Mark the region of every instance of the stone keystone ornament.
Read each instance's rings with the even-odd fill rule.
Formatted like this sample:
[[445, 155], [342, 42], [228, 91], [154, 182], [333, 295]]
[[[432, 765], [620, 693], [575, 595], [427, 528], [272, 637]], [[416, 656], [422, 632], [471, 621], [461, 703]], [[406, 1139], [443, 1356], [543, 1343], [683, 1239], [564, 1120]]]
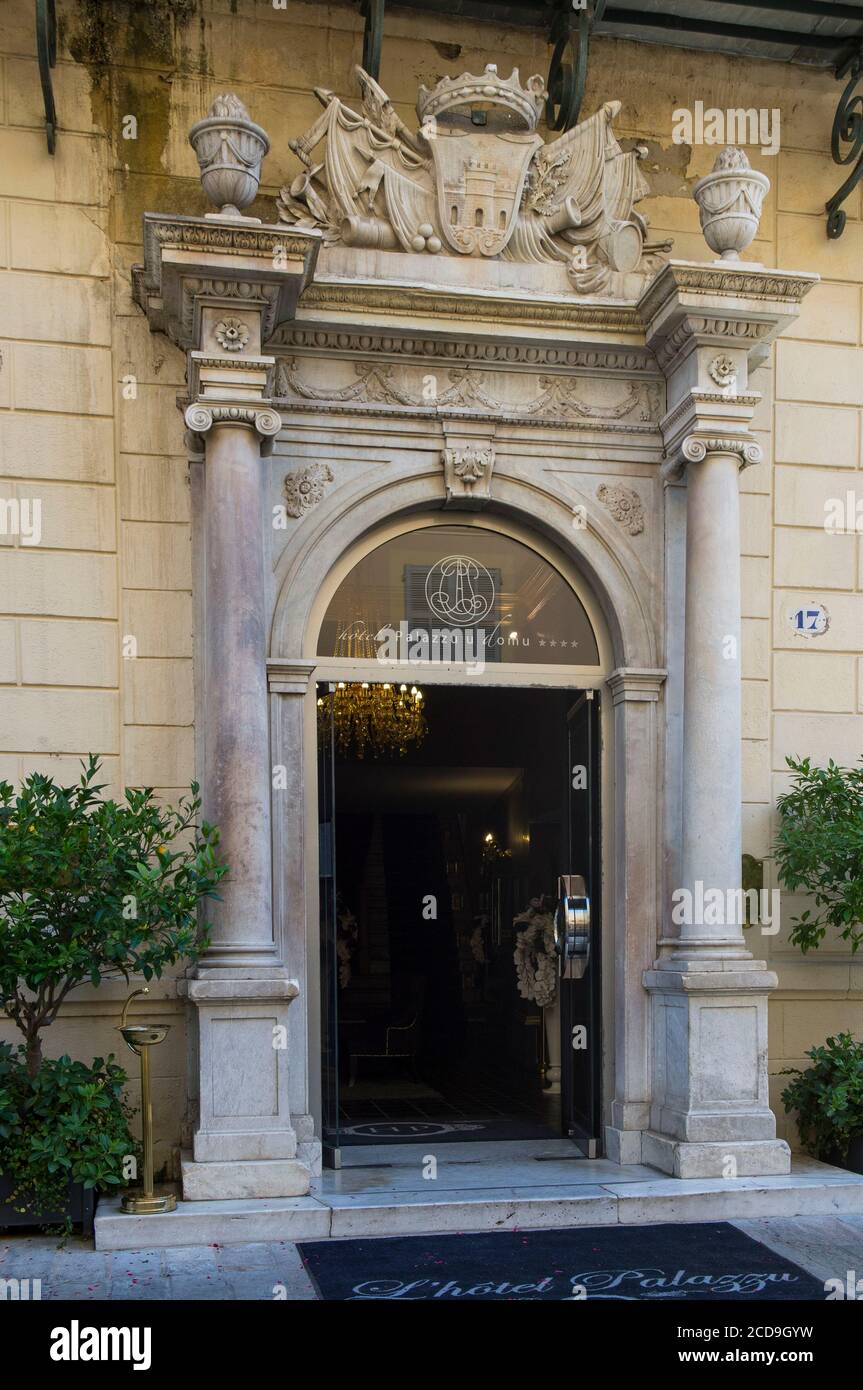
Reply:
[[726, 147], [717, 155], [713, 171], [694, 184], [693, 195], [699, 208], [702, 231], [709, 247], [724, 260], [739, 260], [741, 252], [748, 248], [757, 234], [763, 202], [770, 187], [770, 179], [764, 174], [751, 168], [746, 153], [738, 147]]
[[641, 151], [623, 152], [611, 129], [621, 105], [614, 100], [549, 145], [536, 131], [547, 93], [539, 75], [521, 83], [517, 69], [504, 79], [490, 63], [482, 74], [443, 78], [433, 89], [420, 88], [416, 107], [421, 129], [414, 133], [404, 124], [383, 89], [360, 67], [355, 69], [362, 94], [362, 112], [354, 111], [329, 89], [315, 89], [324, 111], [304, 135], [289, 142], [305, 169], [280, 193], [279, 218], [301, 230], [322, 230], [326, 243], [421, 254], [563, 263], [577, 292], [624, 294], [624, 277], [640, 270], [646, 276], [657, 268], [643, 266], [643, 255], [669, 246], [645, 246], [646, 220], [633, 206], [650, 190], [637, 164]]
[[242, 101], [232, 93], [216, 96], [207, 116], [190, 129], [189, 138], [199, 162], [201, 181], [208, 199], [221, 210], [206, 216], [236, 219], [244, 216], [242, 210], [255, 199], [259, 187], [261, 162], [270, 149], [267, 133], [252, 121]]

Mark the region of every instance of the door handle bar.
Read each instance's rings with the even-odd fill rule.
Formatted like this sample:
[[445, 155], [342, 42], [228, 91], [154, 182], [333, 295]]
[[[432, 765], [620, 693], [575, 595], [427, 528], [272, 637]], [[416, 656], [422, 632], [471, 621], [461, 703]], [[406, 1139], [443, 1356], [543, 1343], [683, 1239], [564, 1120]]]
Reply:
[[558, 886], [558, 905], [555, 917], [555, 946], [559, 960], [559, 974], [562, 979], [582, 979], [589, 963], [591, 920], [590, 900], [586, 892], [585, 879], [580, 875], [560, 875]]

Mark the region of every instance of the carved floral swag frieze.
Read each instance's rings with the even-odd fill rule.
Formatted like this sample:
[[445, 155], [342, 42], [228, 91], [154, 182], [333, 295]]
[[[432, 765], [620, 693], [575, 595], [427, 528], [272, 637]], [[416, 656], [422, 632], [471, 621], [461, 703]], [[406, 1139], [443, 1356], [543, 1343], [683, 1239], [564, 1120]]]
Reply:
[[583, 380], [561, 374], [542, 374], [535, 377], [539, 393], [525, 404], [516, 405], [497, 396], [485, 373], [452, 367], [445, 374], [445, 384], [437, 385], [430, 395], [428, 385], [413, 391], [397, 374], [393, 364], [353, 363], [356, 379], [343, 386], [314, 385], [305, 378], [295, 357], [278, 363], [276, 370], [276, 398], [287, 403], [319, 403], [331, 408], [359, 406], [394, 407], [432, 413], [471, 411], [500, 418], [601, 428], [603, 423], [631, 421], [617, 428], [654, 428], [662, 410], [662, 388], [659, 382], [625, 382], [625, 395], [614, 403], [602, 403], [583, 399]]

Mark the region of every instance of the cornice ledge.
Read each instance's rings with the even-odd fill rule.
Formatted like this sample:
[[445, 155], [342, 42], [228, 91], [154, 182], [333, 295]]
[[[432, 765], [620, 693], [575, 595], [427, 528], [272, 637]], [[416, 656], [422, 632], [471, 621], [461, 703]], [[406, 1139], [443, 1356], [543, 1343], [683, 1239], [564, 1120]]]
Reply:
[[607, 679], [606, 683], [610, 688], [614, 705], [627, 701], [648, 702], [655, 702], [659, 699], [661, 688], [667, 677], [667, 671], [663, 668], [616, 668]]
[[671, 260], [664, 265], [644, 291], [637, 306], [641, 321], [647, 326], [665, 301], [672, 297], [691, 296], [691, 307], [698, 309], [700, 301], [709, 296], [718, 305], [730, 300], [749, 300], [766, 305], [771, 302], [784, 306], [797, 306], [820, 278], [819, 274], [767, 268], [753, 263], [707, 263]]
[[[227, 256], [256, 256], [268, 261], [275, 269], [276, 263], [296, 259], [305, 261], [311, 247], [315, 248], [315, 259], [322, 240], [321, 234], [313, 231], [304, 232], [273, 224], [258, 223], [250, 219], [225, 219], [152, 213], [145, 213], [143, 235], [146, 277], [167, 249]], [[147, 278], [148, 288], [155, 288], [156, 284]]]
[[[322, 311], [367, 315], [375, 311], [406, 318], [427, 317], [468, 318], [472, 321], [517, 326], [564, 326], [569, 330], [586, 329], [611, 331], [630, 335], [636, 347], [643, 341], [643, 325], [636, 302], [581, 301], [561, 296], [542, 296], [498, 291], [483, 293], [467, 290], [440, 289], [396, 283], [323, 280], [314, 281], [303, 294], [301, 309], [318, 314]], [[316, 328], [314, 320], [301, 321], [303, 327]]]
[[276, 330], [268, 342], [268, 350], [280, 356], [299, 351], [313, 355], [358, 356], [365, 360], [371, 355], [397, 360], [404, 358], [420, 361], [439, 358], [451, 363], [500, 366], [509, 370], [543, 370], [564, 372], [577, 368], [587, 373], [612, 371], [645, 374], [661, 379], [653, 353], [645, 347], [630, 343], [616, 345], [583, 343], [577, 346], [565, 340], [539, 341], [442, 332], [438, 330], [418, 330], [407, 327], [369, 329], [348, 324], [328, 325], [298, 318]]
[[694, 345], [707, 343], [747, 349], [753, 367], [766, 358], [770, 342], [797, 317], [802, 299], [821, 278], [816, 274], [769, 269], [756, 265], [670, 261], [663, 267], [642, 295], [637, 308], [645, 329], [646, 340], [667, 374]]
[[223, 304], [238, 301], [261, 311], [262, 342], [283, 322], [293, 318], [300, 294], [312, 280], [321, 243], [320, 233], [296, 231], [241, 218], [234, 222], [214, 218], [144, 213], [144, 264], [132, 266], [133, 297], [146, 314], [152, 330], [164, 332], [175, 344], [187, 350], [199, 347], [200, 305], [204, 300]]

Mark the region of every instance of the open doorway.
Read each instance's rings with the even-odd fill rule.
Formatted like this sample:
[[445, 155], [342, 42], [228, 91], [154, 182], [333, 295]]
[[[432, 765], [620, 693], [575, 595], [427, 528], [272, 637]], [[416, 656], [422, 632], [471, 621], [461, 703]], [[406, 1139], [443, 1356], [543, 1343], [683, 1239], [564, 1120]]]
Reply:
[[[582, 1001], [590, 1013], [589, 1049], [577, 1059], [569, 1046], [576, 986], [561, 981], [548, 935], [561, 874], [580, 873], [589, 881], [599, 861], [586, 802], [574, 798], [573, 757], [582, 757], [577, 710], [589, 707], [585, 695], [573, 690], [434, 685], [422, 688], [422, 717], [399, 747], [386, 751], [363, 741], [357, 721], [339, 720], [338, 698], [350, 687], [321, 683], [318, 696], [321, 804], [324, 1140], [331, 1154], [344, 1145], [437, 1141], [547, 1139], [572, 1132], [573, 1101], [598, 1109], [598, 1013], [599, 963], [596, 957]], [[526, 931], [552, 955], [542, 963], [546, 978], [526, 987], [514, 960], [520, 932]], [[598, 787], [598, 753], [586, 742], [583, 757], [594, 760]], [[357, 695], [371, 700], [368, 684]], [[529, 974], [536, 963], [522, 957]]]

